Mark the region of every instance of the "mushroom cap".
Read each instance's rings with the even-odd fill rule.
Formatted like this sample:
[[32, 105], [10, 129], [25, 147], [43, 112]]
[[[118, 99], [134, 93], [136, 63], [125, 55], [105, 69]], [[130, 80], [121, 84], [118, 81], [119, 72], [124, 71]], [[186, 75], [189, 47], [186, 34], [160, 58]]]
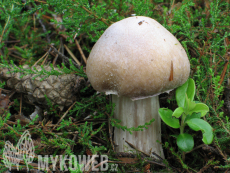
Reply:
[[104, 92], [107, 94], [114, 94], [128, 97], [134, 100], [150, 97], [160, 94], [160, 93], [169, 91], [181, 85], [187, 81], [190, 71], [190, 64], [186, 53], [179, 41], [166, 29], [160, 24], [152, 18], [141, 16], [135, 16], [133, 17], [129, 17], [115, 23], [108, 27], [93, 47], [88, 59], [86, 67], [86, 73], [94, 89], [100, 92]]

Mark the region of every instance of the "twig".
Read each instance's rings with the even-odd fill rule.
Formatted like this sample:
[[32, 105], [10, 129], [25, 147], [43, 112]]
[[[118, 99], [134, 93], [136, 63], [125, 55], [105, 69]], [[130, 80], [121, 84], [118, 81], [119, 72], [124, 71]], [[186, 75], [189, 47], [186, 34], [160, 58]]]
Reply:
[[[54, 59], [52, 65], [53, 63], [53, 67], [54, 66], [56, 62], [59, 55], [57, 53]], [[58, 50], [59, 53], [62, 45], [62, 36], [60, 39], [60, 44]]]
[[[20, 61], [25, 61], [22, 57], [12, 54], [17, 52], [11, 52], [8, 54], [16, 58], [22, 60]], [[2, 55], [2, 54], [1, 53], [1, 55]]]
[[[73, 138], [72, 141], [75, 141], [78, 135], [78, 131], [77, 133], [75, 133]], [[75, 144], [71, 145], [71, 150], [73, 150], [74, 146], [74, 145]]]
[[[62, 58], [63, 58], [63, 59], [66, 63], [71, 64], [69, 62], [69, 58], [64, 55], [58, 51], [55, 47], [52, 46], [54, 45], [50, 45], [50, 47], [51, 47], [53, 52], [57, 54]], [[80, 66], [76, 63], [73, 61], [72, 62], [76, 68], [77, 67], [79, 70], [80, 68]]]
[[[103, 164], [108, 162], [108, 160], [107, 160], [100, 162], [100, 163], [93, 167], [94, 168], [96, 168], [102, 165]], [[87, 172], [88, 173], [92, 171], [92, 168]]]
[[[92, 15], [97, 19], [99, 19], [108, 26], [109, 26], [111, 25], [107, 23], [106, 20], [107, 19], [101, 18], [100, 18], [95, 14], [82, 5], [81, 5], [77, 2], [76, 2], [73, 0], [73, 2], [74, 2], [78, 5], [80, 5], [80, 7], [90, 14], [91, 15]], [[47, 2], [35, 0], [35, 1], [40, 2], [46, 4], [47, 4]], [[109, 22], [112, 23], [114, 22]]]
[[21, 137], [22, 136], [13, 129], [15, 128], [13, 128], [7, 124], [5, 122], [4, 125], [5, 127], [9, 127], [13, 132], [14, 130], [14, 132], [17, 136]]
[[[11, 16], [9, 15], [6, 22], [2, 31], [2, 33], [0, 37], [0, 44], [2, 42], [3, 36], [7, 27], [8, 24], [10, 20]], [[11, 8], [11, 12], [13, 12], [14, 8], [14, 4], [12, 4]]]
[[48, 51], [48, 52], [41, 65], [44, 65], [50, 53], [51, 49], [51, 47]]
[[[44, 33], [46, 33], [46, 37], [49, 44], [50, 44], [51, 40], [50, 39], [49, 34], [48, 34], [45, 26], [40, 18], [38, 18], [38, 20], [40, 24], [42, 27]], [[37, 16], [37, 13], [34, 14]]]
[[217, 117], [221, 122], [222, 123], [222, 127], [226, 130], [226, 133], [227, 131], [230, 136], [230, 131], [226, 128], [224, 124], [225, 124], [222, 120], [221, 118]]
[[206, 165], [202, 168], [200, 169], [198, 173], [201, 173], [206, 170], [212, 165], [210, 164], [208, 164], [214, 160], [214, 158], [212, 158], [212, 159], [208, 161], [208, 163], [206, 163]]
[[224, 173], [229, 173], [229, 169], [230, 169], [229, 167]]
[[[167, 167], [165, 164], [155, 161], [157, 159], [153, 157], [146, 157], [145, 154], [140, 156], [142, 157], [140, 158], [144, 159], [144, 162], [146, 162], [159, 165], [162, 166]], [[116, 153], [116, 157], [124, 157], [135, 158], [136, 156], [136, 155], [131, 153], [127, 153], [119, 152], [121, 153]], [[125, 162], [117, 161], [107, 161], [110, 163], [123, 163]], [[163, 160], [161, 157], [156, 154], [160, 159], [161, 160]], [[175, 168], [171, 166], [173, 169], [177, 169]], [[132, 143], [131, 145], [133, 146]], [[150, 159], [152, 160], [149, 160]]]
[[[162, 159], [159, 155], [154, 152], [151, 153], [154, 155], [162, 161], [165, 159]], [[148, 163], [150, 163], [154, 162], [152, 163], [156, 164], [167, 167], [167, 166], [158, 162], [155, 163], [155, 161], [152, 161]], [[177, 169], [169, 164], [170, 167], [176, 170]]]
[[108, 116], [108, 120], [109, 134], [109, 139], [113, 150], [114, 152], [114, 147], [112, 137], [111, 128], [110, 121], [110, 117], [108, 113], [104, 113]]
[[[117, 157], [124, 157], [135, 158], [136, 156], [136, 155], [132, 153], [122, 152], [118, 152], [114, 155]], [[145, 158], [146, 156], [142, 154], [141, 153], [141, 158]]]
[[22, 108], [22, 93], [20, 96], [20, 106], [19, 115], [23, 115], [21, 114]]
[[87, 63], [87, 61], [85, 56], [83, 52], [79, 43], [75, 37], [75, 42], [78, 49], [85, 63], [86, 65]]
[[[11, 98], [16, 92], [16, 90], [14, 90], [10, 93], [9, 98]], [[2, 88], [2, 90], [3, 90], [3, 89]]]
[[35, 62], [33, 66], [36, 66], [39, 61], [41, 60], [48, 54], [49, 50], [40, 58], [40, 59]]
[[227, 163], [229, 162], [227, 157], [218, 146], [218, 144], [217, 146], [214, 142], [214, 144], [216, 147], [218, 151], [223, 158]]
[[159, 155], [154, 152], [151, 153], [161, 160], [165, 160], [163, 159], [159, 156]]
[[[5, 43], [20, 43], [22, 41], [20, 40], [14, 40], [10, 41], [2, 41]], [[9, 50], [9, 49], [8, 48], [8, 50]]]
[[52, 130], [54, 130], [56, 127], [62, 120], [72, 108], [76, 103], [76, 100], [68, 109], [59, 120], [57, 123], [58, 124], [55, 124]]
[[[46, 37], [49, 44], [51, 41], [50, 42], [50, 38], [45, 26], [40, 18], [38, 18], [38, 20], [42, 28], [44, 33], [46, 33]], [[27, 9], [31, 10], [31, 6], [26, 6]], [[39, 17], [38, 16], [37, 12], [34, 13], [35, 17]]]
[[146, 162], [159, 165], [164, 167], [168, 167], [164, 164], [160, 163], [154, 161], [146, 160], [144, 161]]
[[[220, 80], [218, 88], [220, 87], [224, 79], [227, 69], [229, 62], [230, 57], [229, 59], [230, 55], [227, 54], [226, 57], [227, 55], [227, 60], [225, 60], [224, 68], [221, 74], [221, 80]], [[222, 58], [223, 58], [223, 57], [222, 56]]]
[[230, 114], [230, 78], [228, 78], [228, 83], [226, 89], [225, 87], [225, 91], [226, 95], [225, 93], [226, 97], [226, 103], [225, 101], [227, 109], [229, 114]]
[[80, 66], [81, 64], [71, 51], [64, 43], [64, 46], [67, 51], [77, 64]]
[[[59, 133], [55, 133], [55, 135], [62, 136], [60, 135], [66, 134], [70, 135], [71, 134], [76, 135], [80, 132], [76, 131], [74, 132], [67, 132], [61, 133], [61, 132]], [[42, 133], [47, 134], [52, 134], [52, 133], [45, 131]]]
[[207, 144], [202, 144], [194, 148], [190, 151], [185, 153], [186, 154], [193, 152], [193, 151], [198, 149], [206, 145]]
[[[81, 6], [77, 1], [76, 3], [78, 6], [79, 4], [82, 9], [83, 9], [91, 15], [93, 15], [95, 18], [100, 20], [108, 26], [110, 26], [110, 24], [105, 21], [107, 20], [103, 18], [99, 18], [96, 14], [92, 12], [82, 5]], [[75, 1], [74, 0], [74, 2], [75, 2]]]
[[205, 144], [202, 148], [202, 149], [215, 154], [217, 155], [221, 155], [220, 154], [218, 151], [218, 150], [211, 146]]
[[[97, 155], [98, 154], [92, 156], [92, 157], [85, 166], [86, 169], [90, 164], [92, 162], [93, 163], [95, 159], [95, 158]], [[87, 173], [91, 172], [89, 171], [87, 171]], [[90, 170], [91, 170], [91, 169], [90, 168]]]
[[125, 140], [126, 143], [132, 148], [140, 152], [149, 157], [150, 157], [150, 155], [138, 149], [132, 144]]

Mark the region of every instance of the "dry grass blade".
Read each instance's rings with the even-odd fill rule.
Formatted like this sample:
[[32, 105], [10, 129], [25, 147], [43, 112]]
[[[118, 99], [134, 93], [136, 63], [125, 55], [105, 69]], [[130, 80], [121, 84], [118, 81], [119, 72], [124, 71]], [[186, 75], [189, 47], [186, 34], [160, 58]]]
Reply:
[[77, 64], [80, 66], [81, 64], [78, 60], [73, 54], [69, 48], [64, 44], [64, 46], [67, 51]]
[[72, 108], [76, 103], [77, 102], [74, 102], [63, 115], [59, 120], [55, 126], [54, 126], [52, 130], [54, 130], [56, 127], [62, 120]]
[[[68, 64], [71, 64], [69, 62], [69, 58], [65, 56], [65, 55], [60, 52], [51, 44], [50, 47], [51, 47], [53, 52], [56, 54], [58, 54], [62, 59], [63, 57], [64, 62]], [[74, 61], [71, 62], [75, 65], [74, 66], [80, 69], [80, 65], [78, 64]]]
[[87, 63], [87, 61], [85, 56], [78, 41], [77, 40], [76, 38], [75, 41], [75, 42], [78, 49], [85, 63], [86, 65]]
[[138, 149], [132, 144], [127, 141], [125, 141], [130, 147], [144, 154], [149, 157], [150, 157], [150, 155]]
[[48, 56], [49, 51], [47, 51], [40, 59], [35, 62], [33, 66], [36, 66], [40, 60], [41, 60], [45, 57]]

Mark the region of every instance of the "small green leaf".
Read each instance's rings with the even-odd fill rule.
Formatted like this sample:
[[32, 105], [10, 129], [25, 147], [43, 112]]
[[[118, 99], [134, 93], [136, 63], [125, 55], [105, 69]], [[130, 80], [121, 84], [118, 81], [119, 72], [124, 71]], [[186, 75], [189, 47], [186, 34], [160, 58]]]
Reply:
[[191, 110], [189, 110], [189, 114], [192, 114], [194, 112], [199, 113], [200, 112], [201, 113], [201, 117], [203, 117], [209, 110], [208, 106], [205, 104], [201, 103], [197, 103], [193, 109]]
[[213, 129], [210, 124], [202, 119], [194, 118], [192, 119], [190, 119], [186, 121], [186, 122], [190, 128], [196, 131], [197, 131], [201, 130], [203, 134], [203, 138], [202, 141], [206, 144], [211, 144], [213, 140], [214, 135], [213, 134]]
[[185, 100], [183, 110], [184, 108], [185, 114], [188, 114], [189, 102], [189, 98], [188, 100], [186, 93], [185, 96]]
[[188, 85], [188, 81], [187, 80], [184, 84], [176, 89], [176, 99], [178, 106], [184, 108], [186, 93]]
[[172, 111], [172, 110], [165, 108], [160, 108], [158, 111], [161, 118], [167, 125], [174, 128], [178, 128], [180, 127], [179, 120], [174, 117], [172, 117], [173, 112]]
[[196, 112], [192, 113], [192, 115], [190, 115], [188, 114], [185, 119], [185, 122], [190, 119], [196, 118], [200, 119], [201, 117], [201, 113], [194, 113]]
[[189, 78], [188, 81], [187, 95], [190, 100], [193, 101], [195, 93], [195, 83], [193, 79]]
[[189, 99], [188, 98], [188, 103], [189, 105], [188, 110], [191, 110], [195, 108], [196, 104], [196, 103], [192, 101]]
[[185, 152], [188, 152], [192, 150], [194, 146], [194, 141], [192, 136], [186, 133], [182, 133], [184, 134], [180, 134], [177, 138], [177, 144], [180, 149]]
[[179, 107], [175, 109], [172, 115], [173, 116], [177, 118], [179, 118], [182, 114], [184, 111], [182, 107]]
[[190, 100], [187, 96], [187, 95], [186, 93], [184, 108], [184, 112], [187, 114], [189, 114], [189, 111], [194, 109], [196, 105], [196, 103]]
[[184, 84], [176, 89], [176, 98], [178, 106], [184, 108], [185, 104], [186, 96], [186, 93], [189, 100], [190, 98], [190, 101], [193, 101], [195, 93], [195, 83], [193, 79], [189, 78]]

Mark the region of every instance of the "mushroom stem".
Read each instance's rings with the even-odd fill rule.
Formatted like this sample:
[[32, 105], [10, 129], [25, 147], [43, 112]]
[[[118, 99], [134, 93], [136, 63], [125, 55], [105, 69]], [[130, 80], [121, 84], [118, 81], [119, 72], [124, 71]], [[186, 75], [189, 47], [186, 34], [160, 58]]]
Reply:
[[120, 152], [127, 152], [133, 149], [124, 141], [127, 141], [132, 144], [137, 148], [142, 151], [148, 154], [152, 155], [151, 152], [154, 152], [163, 158], [164, 158], [163, 150], [161, 144], [157, 142], [157, 140], [161, 142], [161, 120], [158, 114], [159, 104], [159, 100], [158, 96], [153, 97], [139, 100], [133, 101], [129, 98], [122, 96], [118, 97], [117, 95], [112, 95], [112, 102], [116, 104], [114, 112], [114, 118], [121, 120], [121, 126], [127, 126], [127, 128], [136, 127], [140, 125], [144, 125], [147, 122], [154, 118], [156, 120], [147, 127], [149, 128], [142, 131], [134, 131], [132, 135], [128, 131], [124, 131], [121, 129], [115, 128], [114, 135], [114, 139], [116, 146], [115, 147], [115, 151]]

